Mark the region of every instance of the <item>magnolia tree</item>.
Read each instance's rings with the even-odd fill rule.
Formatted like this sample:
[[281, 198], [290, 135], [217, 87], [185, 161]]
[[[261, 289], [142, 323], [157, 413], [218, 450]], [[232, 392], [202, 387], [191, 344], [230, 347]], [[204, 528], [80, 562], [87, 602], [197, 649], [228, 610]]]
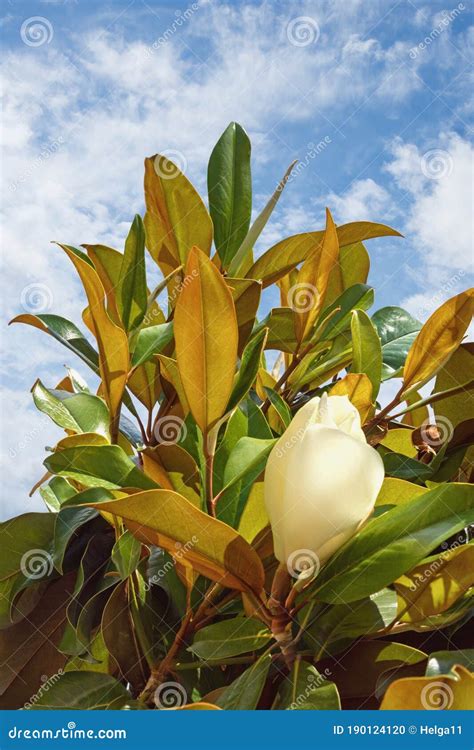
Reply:
[[[463, 342], [474, 309], [472, 288], [446, 301], [423, 325], [400, 307], [385, 307], [370, 315], [375, 293], [367, 283], [369, 260], [364, 241], [400, 233], [384, 225], [365, 221], [336, 226], [328, 209], [325, 228], [285, 238], [255, 259], [253, 249], [291, 174], [291, 166], [260, 215], [251, 223], [250, 142], [242, 127], [232, 122], [212, 150], [208, 170], [209, 209], [180, 169], [162, 154], [145, 159], [145, 217], [134, 217], [123, 252], [103, 245], [61, 246], [80, 278], [88, 302], [82, 317], [89, 334], [58, 314], [21, 314], [12, 321], [32, 326], [55, 339], [92, 370], [95, 393], [73, 369], [54, 387], [38, 380], [31, 391], [36, 406], [66, 432], [48, 452], [36, 487], [47, 505], [44, 513], [24, 513], [1, 527], [0, 602], [2, 669], [0, 688], [3, 708], [223, 709], [467, 708], [473, 653], [463, 649], [472, 596], [473, 547], [468, 528], [473, 521], [473, 344]], [[262, 291], [271, 287], [281, 302], [265, 316], [258, 312]], [[381, 383], [394, 379], [391, 403], [379, 403]], [[146, 269], [160, 281], [151, 291]]]

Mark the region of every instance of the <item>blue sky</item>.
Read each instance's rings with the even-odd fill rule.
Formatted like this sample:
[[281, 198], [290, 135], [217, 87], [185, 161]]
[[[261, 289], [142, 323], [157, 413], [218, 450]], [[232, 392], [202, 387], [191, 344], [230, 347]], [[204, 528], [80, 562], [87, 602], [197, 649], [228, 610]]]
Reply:
[[[406, 238], [370, 241], [371, 281], [376, 289], [376, 308], [399, 303], [423, 320], [445, 299], [472, 284], [472, 138], [472, 3], [372, 0], [314, 0], [310, 2], [163, 2], [128, 0], [101, 3], [71, 0], [26, 2], [7, 0], [2, 3], [3, 157], [3, 272], [1, 277], [4, 321], [20, 312], [57, 312], [80, 323], [84, 301], [72, 269], [51, 240], [75, 244], [100, 242], [121, 248], [134, 212], [143, 212], [143, 157], [158, 152], [172, 153], [204, 196], [207, 159], [214, 143], [230, 120], [237, 120], [248, 130], [253, 146], [254, 210], [259, 210], [294, 157], [305, 165], [288, 185], [258, 247], [259, 253], [287, 235], [323, 227], [324, 206], [329, 205], [337, 222], [361, 219], [384, 221], [401, 230]], [[38, 375], [51, 387], [62, 377], [64, 363], [87, 372], [55, 342], [25, 327], [3, 328], [3, 400], [2, 517], [43, 507], [40, 497], [27, 498], [27, 489], [40, 477], [44, 446], [56, 442], [59, 431], [32, 407], [29, 389]]]

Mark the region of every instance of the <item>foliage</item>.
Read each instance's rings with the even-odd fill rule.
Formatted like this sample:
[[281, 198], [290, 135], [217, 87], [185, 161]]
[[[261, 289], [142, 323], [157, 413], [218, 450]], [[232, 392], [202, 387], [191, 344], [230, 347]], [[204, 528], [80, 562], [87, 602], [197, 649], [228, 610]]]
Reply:
[[[13, 320], [39, 328], [80, 358], [100, 381], [94, 390], [72, 371], [55, 387], [36, 381], [32, 391], [35, 405], [65, 431], [44, 461], [46, 470], [37, 485], [48, 509], [43, 513], [26, 513], [1, 525], [0, 568], [0, 648], [4, 665], [0, 686], [2, 708], [155, 708], [186, 707], [229, 709], [430, 708], [430, 686], [434, 677], [446, 707], [466, 708], [473, 653], [451, 649], [472, 608], [472, 543], [466, 530], [474, 522], [472, 477], [474, 345], [463, 341], [473, 313], [473, 289], [447, 300], [423, 325], [402, 308], [386, 307], [370, 314], [375, 292], [367, 283], [369, 259], [364, 243], [372, 238], [399, 236], [391, 227], [364, 221], [336, 226], [328, 209], [325, 229], [288, 236], [255, 259], [253, 248], [288, 180], [290, 167], [262, 213], [251, 222], [250, 142], [243, 128], [232, 122], [214, 147], [208, 169], [209, 211], [191, 183], [164, 155], [145, 159], [145, 217], [134, 217], [123, 252], [100, 245], [60, 246], [71, 261], [85, 290], [84, 331], [60, 315], [20, 315]], [[372, 519], [323, 566], [317, 577], [289, 589], [279, 600], [277, 566], [263, 500], [263, 473], [269, 453], [293, 416], [310, 397], [324, 393], [348, 396], [359, 412], [367, 439], [383, 456], [386, 476]], [[293, 657], [284, 661], [279, 650], [277, 600], [290, 617]], [[450, 634], [432, 655], [416, 648], [430, 631]], [[263, 318], [258, 312], [263, 289], [278, 291], [281, 303]], [[377, 401], [382, 383], [396, 379], [396, 396], [385, 406]]]

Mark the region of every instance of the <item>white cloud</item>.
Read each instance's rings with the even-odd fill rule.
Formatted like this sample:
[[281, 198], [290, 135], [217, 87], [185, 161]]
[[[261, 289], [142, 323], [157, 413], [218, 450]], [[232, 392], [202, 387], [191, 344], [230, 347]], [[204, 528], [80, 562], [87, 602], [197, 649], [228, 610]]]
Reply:
[[327, 202], [335, 214], [339, 222], [342, 223], [359, 220], [382, 221], [387, 221], [392, 201], [391, 197], [387, 190], [371, 178], [354, 181], [347, 190], [340, 195], [333, 193], [328, 196]]
[[384, 167], [394, 178], [397, 185], [409, 194], [408, 211], [406, 218], [406, 233], [418, 248], [416, 271], [424, 291], [410, 296], [402, 303], [415, 315], [424, 319], [445, 300], [471, 285], [474, 258], [472, 213], [473, 195], [472, 173], [474, 150], [472, 144], [453, 132], [440, 135], [433, 147], [422, 149], [412, 143], [405, 143], [398, 139], [392, 145], [393, 160]]

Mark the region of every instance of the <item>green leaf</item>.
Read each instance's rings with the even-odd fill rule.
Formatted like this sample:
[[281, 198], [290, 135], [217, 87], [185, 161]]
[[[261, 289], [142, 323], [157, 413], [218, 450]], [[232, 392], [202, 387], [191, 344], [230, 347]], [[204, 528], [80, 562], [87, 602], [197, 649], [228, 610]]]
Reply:
[[123, 580], [129, 577], [135, 570], [139, 564], [142, 544], [127, 530], [119, 537], [114, 546], [111, 554], [111, 558], [118, 570]]
[[187, 649], [202, 660], [213, 661], [224, 659], [257, 650], [267, 645], [272, 638], [271, 632], [259, 621], [251, 618], [237, 617], [232, 619], [212, 624], [197, 631], [193, 644]]
[[295, 710], [337, 710], [341, 708], [339, 695], [336, 685], [317, 671], [315, 667], [301, 660], [296, 660], [290, 675], [284, 682], [280, 690], [278, 709]]
[[78, 671], [70, 671], [62, 674], [31, 706], [30, 710], [63, 710], [67, 709], [86, 710], [99, 710], [124, 708], [131, 699], [131, 695], [122, 684], [109, 675], [94, 672]]
[[365, 284], [355, 284], [343, 292], [333, 303], [323, 310], [321, 319], [325, 317], [337, 308], [341, 309], [333, 315], [324, 329], [321, 335], [322, 340], [334, 339], [338, 334], [350, 327], [352, 310], [366, 310], [373, 304], [374, 298], [374, 292], [373, 288]]
[[89, 508], [64, 508], [57, 514], [54, 531], [53, 560], [55, 566], [59, 572], [63, 573], [63, 561], [67, 546], [77, 530], [81, 528], [86, 523], [98, 515], [96, 510]]
[[440, 675], [445, 675], [449, 674], [454, 666], [461, 664], [471, 671], [474, 671], [474, 649], [464, 649], [455, 651], [439, 651], [430, 654], [426, 670], [426, 676], [431, 676], [436, 677]]
[[297, 162], [293, 161], [289, 166], [273, 193], [261, 212], [256, 218], [240, 246], [235, 254], [229, 267], [229, 276], [238, 276], [246, 273], [248, 267], [252, 262], [252, 257], [251, 253], [254, 246], [270, 217], [278, 201], [289, 178], [292, 170]]
[[138, 334], [132, 358], [132, 367], [136, 367], [153, 358], [155, 354], [163, 352], [164, 348], [173, 340], [173, 322], [168, 322], [141, 329]]
[[371, 318], [377, 330], [382, 344], [383, 368], [382, 380], [386, 380], [401, 373], [408, 352], [420, 329], [422, 324], [402, 308], [391, 306], [377, 310]]
[[244, 350], [242, 355], [240, 367], [227, 408], [228, 411], [238, 405], [245, 397], [255, 381], [260, 364], [263, 351], [265, 347], [268, 329], [264, 328], [251, 338]]
[[[306, 626], [304, 638], [309, 647], [315, 651], [314, 661], [339, 652], [347, 647], [360, 636], [367, 636], [389, 625], [395, 618], [397, 614], [397, 595], [395, 591], [386, 588], [359, 601], [348, 603], [342, 602], [319, 609], [314, 613]], [[305, 622], [305, 610], [303, 610], [301, 623]]]
[[98, 354], [90, 344], [78, 328], [70, 321], [60, 316], [47, 314], [37, 315], [23, 314], [14, 318], [10, 323], [25, 323], [46, 332], [76, 354], [97, 374], [99, 373]]
[[248, 136], [238, 123], [231, 122], [217, 142], [210, 156], [207, 176], [210, 214], [214, 225], [214, 237], [215, 245], [224, 268], [226, 269], [246, 235], [250, 224], [252, 200], [252, 190], [250, 160], [251, 146]]
[[27, 513], [11, 519], [0, 524], [0, 627], [7, 627], [11, 624], [10, 613], [10, 606], [15, 594], [28, 583], [34, 584], [47, 579], [52, 572], [53, 563], [50, 552], [54, 530], [55, 515], [48, 513]]
[[146, 280], [145, 257], [145, 229], [141, 218], [137, 213], [133, 221], [125, 243], [125, 248], [120, 273], [117, 292], [117, 301], [123, 324], [127, 331], [135, 330], [142, 321], [147, 309], [147, 300], [148, 296]]
[[282, 422], [285, 429], [289, 426], [292, 418], [291, 412], [287, 404], [281, 396], [273, 389], [268, 387], [264, 387], [265, 392], [270, 402], [273, 406], [278, 414]]
[[250, 486], [253, 482], [264, 469], [268, 455], [277, 441], [276, 439], [265, 440], [247, 437], [242, 437], [237, 443], [231, 453], [227, 462], [224, 473], [224, 487], [227, 491], [232, 485], [244, 479], [246, 484]]
[[386, 475], [405, 480], [424, 480], [432, 476], [433, 470], [431, 466], [423, 463], [413, 458], [408, 457], [404, 454], [388, 451], [383, 453], [383, 459]]
[[119, 446], [115, 445], [105, 446], [86, 446], [70, 448], [58, 451], [46, 459], [44, 464], [48, 470], [55, 474], [72, 478], [89, 487], [95, 487], [99, 486], [110, 489], [115, 489], [119, 487], [134, 487], [142, 489], [154, 489], [157, 485], [138, 469], [133, 462]]
[[38, 409], [49, 416], [59, 426], [77, 433], [97, 433], [109, 438], [109, 422], [110, 418], [108, 409], [104, 401], [100, 398], [91, 394], [84, 393], [72, 394], [66, 391], [48, 389], [38, 380], [33, 387], [32, 392], [34, 402]]
[[353, 357], [351, 371], [357, 373], [363, 373], [367, 375], [372, 385], [372, 397], [375, 401], [379, 391], [382, 372], [382, 354], [381, 341], [374, 325], [368, 315], [363, 310], [354, 310], [352, 314], [351, 330], [352, 338]]
[[240, 675], [236, 680], [229, 685], [219, 697], [216, 704], [221, 708], [227, 710], [253, 710], [257, 707], [268, 673], [272, 661], [270, 653], [260, 658]]
[[76, 495], [76, 491], [68, 481], [62, 477], [53, 477], [48, 484], [39, 488], [39, 491], [46, 505], [50, 511], [55, 512], [59, 510], [62, 504], [72, 497]]
[[347, 602], [355, 601], [377, 591], [391, 583], [404, 573], [412, 568], [444, 540], [474, 521], [474, 486], [466, 484], [444, 484], [405, 505], [398, 506], [370, 522], [363, 530], [345, 545], [338, 554], [331, 558], [316, 580], [313, 590], [317, 599], [328, 602], [338, 602], [341, 596]]

